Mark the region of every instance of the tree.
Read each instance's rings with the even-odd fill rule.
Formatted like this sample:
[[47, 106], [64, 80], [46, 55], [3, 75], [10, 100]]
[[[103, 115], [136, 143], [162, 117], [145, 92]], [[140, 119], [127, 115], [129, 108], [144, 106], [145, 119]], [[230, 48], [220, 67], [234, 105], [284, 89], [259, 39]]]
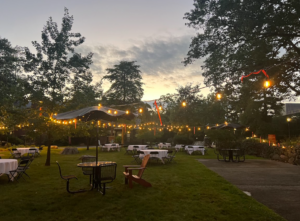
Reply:
[[140, 74], [141, 72], [139, 69], [140, 66], [135, 64], [135, 61], [121, 61], [120, 63], [114, 66], [114, 68], [108, 68], [106, 74], [103, 79], [109, 80], [112, 84], [110, 88], [105, 95], [108, 99], [110, 103], [120, 104], [133, 103], [140, 101], [143, 95], [143, 91], [144, 91], [142, 87], [143, 83], [141, 82], [142, 78]]
[[192, 40], [188, 54], [184, 61], [185, 65], [192, 63], [196, 59], [205, 58], [203, 67], [206, 84], [220, 85], [224, 82], [238, 84], [241, 76], [262, 69], [267, 69], [268, 74], [273, 81], [274, 86], [280, 92], [288, 96], [294, 95], [300, 95], [300, 77], [299, 73], [300, 65], [300, 31], [299, 27], [300, 23], [300, 1], [275, 0], [269, 1], [252, 0], [254, 1], [230, 0], [194, 0], [194, 8], [190, 12], [186, 13], [184, 18], [188, 20], [187, 26], [200, 30], [199, 32]]
[[72, 85], [70, 89], [69, 90], [70, 95], [65, 107], [65, 111], [76, 110], [76, 109], [85, 108], [85, 107], [98, 105], [100, 99], [102, 95], [102, 83], [101, 81], [97, 83], [94, 85], [91, 84], [93, 79], [92, 74], [89, 72], [85, 73], [80, 76], [76, 76], [76, 74], [73, 80], [72, 78]]
[[29, 92], [30, 94], [30, 86], [27, 81], [26, 77], [21, 74], [24, 61], [24, 57], [22, 48], [17, 46], [13, 48], [11, 44], [7, 39], [0, 39], [0, 105], [0, 125], [2, 124], [6, 126], [8, 131], [12, 131], [17, 124], [23, 124], [28, 123], [28, 113], [26, 110], [26, 106], [29, 102], [28, 97]]
[[51, 16], [49, 19], [42, 32], [42, 42], [41, 44], [36, 41], [31, 42], [37, 51], [36, 55], [30, 52], [29, 48], [25, 48], [27, 62], [25, 66], [25, 71], [33, 73], [29, 77], [31, 83], [33, 87], [33, 91], [31, 99], [35, 107], [41, 107], [42, 111], [42, 118], [44, 118], [44, 127], [47, 133], [48, 141], [48, 146], [47, 159], [45, 165], [50, 166], [50, 146], [52, 138], [52, 133], [55, 129], [55, 125], [51, 121], [53, 114], [58, 112], [63, 109], [68, 97], [68, 86], [72, 81], [72, 76], [78, 77], [79, 75], [84, 76], [92, 62], [92, 53], [90, 53], [85, 57], [75, 52], [75, 48], [84, 42], [85, 38], [79, 33], [72, 33], [71, 31], [73, 23], [73, 16], [70, 16], [67, 8], [65, 8], [65, 12], [62, 21], [61, 29], [59, 30], [56, 22], [53, 22]]

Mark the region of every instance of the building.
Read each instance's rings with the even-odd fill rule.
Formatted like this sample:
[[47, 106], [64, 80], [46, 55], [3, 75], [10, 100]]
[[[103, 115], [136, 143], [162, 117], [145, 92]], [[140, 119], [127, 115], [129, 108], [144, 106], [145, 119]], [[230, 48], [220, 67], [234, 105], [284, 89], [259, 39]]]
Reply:
[[285, 115], [289, 115], [297, 113], [300, 113], [300, 103], [284, 103], [283, 108], [282, 114]]

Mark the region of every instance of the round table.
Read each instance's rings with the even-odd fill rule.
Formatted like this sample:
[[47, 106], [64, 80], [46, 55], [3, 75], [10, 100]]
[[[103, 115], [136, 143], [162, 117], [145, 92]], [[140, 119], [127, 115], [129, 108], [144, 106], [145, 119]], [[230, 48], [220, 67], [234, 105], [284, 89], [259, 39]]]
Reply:
[[31, 154], [34, 154], [39, 151], [38, 148], [32, 147], [29, 148], [17, 148], [17, 151], [21, 153], [21, 155], [23, 155], [27, 153], [29, 153], [29, 149], [35, 149], [35, 152]]
[[[168, 150], [162, 150], [153, 149], [149, 150], [142, 150], [140, 151], [145, 153], [144, 154], [140, 154], [140, 157], [143, 157], [145, 155], [150, 154], [150, 157], [155, 157], [159, 158], [162, 162], [163, 163], [164, 163], [163, 158], [168, 156]], [[151, 154], [151, 152], [158, 152], [158, 154]]]
[[158, 145], [159, 149], [166, 147], [167, 148], [171, 147], [171, 143], [159, 143]]
[[14, 159], [0, 159], [0, 174], [8, 174], [10, 178], [11, 176], [11, 175], [9, 171], [11, 171], [17, 169], [18, 165], [18, 160]]
[[[102, 188], [103, 190], [102, 194], [105, 195], [105, 188], [106, 183], [112, 182], [115, 179], [116, 175], [116, 169], [117, 165], [116, 162], [110, 161], [98, 161], [96, 165], [96, 162], [86, 162], [77, 164], [78, 168], [79, 167], [93, 168], [93, 179], [92, 177], [93, 183], [92, 188], [98, 188], [98, 191], [100, 191], [99, 187]], [[111, 169], [107, 170], [104, 168], [109, 169], [107, 168], [111, 167]], [[101, 186], [101, 184], [103, 184], [103, 189]]]
[[109, 149], [107, 150], [110, 151], [110, 149], [117, 148], [119, 152], [120, 150], [120, 148], [119, 144], [105, 144], [104, 147], [105, 148]]
[[137, 151], [144, 150], [145, 150], [150, 146], [146, 145], [129, 145], [127, 150], [131, 150], [136, 149]]
[[186, 146], [185, 149], [188, 153], [189, 154], [191, 155], [194, 151], [201, 151], [202, 155], [206, 154], [205, 153], [205, 147], [203, 146], [194, 146], [188, 145], [190, 146]]

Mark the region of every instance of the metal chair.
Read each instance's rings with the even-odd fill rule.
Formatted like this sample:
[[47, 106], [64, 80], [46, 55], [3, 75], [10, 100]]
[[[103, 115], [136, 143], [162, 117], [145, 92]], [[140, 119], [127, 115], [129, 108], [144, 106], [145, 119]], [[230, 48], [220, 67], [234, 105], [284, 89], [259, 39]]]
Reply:
[[[95, 170], [94, 178], [98, 186], [98, 191], [102, 193], [102, 195], [105, 195], [106, 191], [107, 188], [108, 190], [108, 187], [106, 187], [106, 183], [111, 183], [116, 177], [116, 172], [117, 164], [115, 163], [111, 163], [109, 164], [103, 165], [100, 167], [96, 167]], [[99, 190], [102, 189], [102, 191]]]
[[165, 158], [169, 161], [167, 162], [172, 162], [174, 160], [175, 156], [178, 151], [168, 151], [168, 156]]
[[245, 153], [244, 149], [239, 149], [237, 150], [233, 150], [233, 157], [235, 157], [235, 162], [244, 162], [245, 160]]
[[[82, 167], [83, 174], [85, 175], [89, 175], [90, 177], [90, 184], [92, 184], [91, 179], [92, 174], [93, 176], [93, 168]], [[94, 162], [96, 161], [96, 157], [82, 157], [82, 163], [89, 162]]]
[[144, 154], [143, 153], [142, 151], [136, 151], [134, 156], [133, 154], [132, 156], [137, 163], [141, 163], [142, 159], [140, 156], [140, 154]]
[[27, 156], [30, 156], [35, 157], [36, 155], [37, 150], [34, 148], [30, 148], [28, 152]]
[[19, 150], [15, 149], [11, 149], [13, 150], [9, 150], [11, 155], [10, 158], [16, 159], [20, 159], [21, 157], [21, 153], [17, 151]]
[[14, 179], [18, 181], [22, 176], [23, 178], [25, 180], [26, 180], [23, 176], [24, 175], [25, 175], [30, 178], [28, 174], [26, 172], [27, 169], [29, 168], [30, 160], [26, 159], [20, 161], [18, 166], [17, 169], [10, 171], [9, 172], [11, 176], [9, 181], [13, 181]]
[[150, 156], [149, 160], [156, 160], [158, 163], [158, 160], [160, 160], [158, 157], [159, 152], [157, 151], [152, 151], [150, 152]]
[[59, 171], [61, 178], [67, 181], [67, 185], [66, 188], [67, 192], [74, 194], [75, 193], [79, 193], [87, 191], [82, 189], [81, 189], [77, 191], [70, 191], [69, 188], [69, 182], [71, 179], [75, 179], [78, 180], [76, 176], [72, 175], [63, 176], [61, 173], [61, 169], [59, 164], [57, 160], [56, 162], [58, 166], [59, 170]]

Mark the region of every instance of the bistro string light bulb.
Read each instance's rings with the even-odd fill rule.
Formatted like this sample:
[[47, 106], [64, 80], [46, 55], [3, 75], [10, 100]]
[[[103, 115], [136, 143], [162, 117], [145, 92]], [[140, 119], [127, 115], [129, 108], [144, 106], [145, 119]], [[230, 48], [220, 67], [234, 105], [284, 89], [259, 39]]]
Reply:
[[265, 80], [264, 85], [265, 88], [269, 88], [271, 84], [269, 80]]
[[129, 110], [126, 110], [126, 114], [129, 114]]
[[143, 111], [143, 109], [141, 107], [139, 110], [139, 113], [142, 113]]
[[185, 100], [183, 101], [182, 102], [182, 107], [186, 107], [187, 104]]
[[221, 100], [222, 96], [223, 95], [219, 92], [217, 92], [216, 97], [218, 100]]
[[162, 109], [163, 109], [161, 104], [159, 107], [160, 112]]

